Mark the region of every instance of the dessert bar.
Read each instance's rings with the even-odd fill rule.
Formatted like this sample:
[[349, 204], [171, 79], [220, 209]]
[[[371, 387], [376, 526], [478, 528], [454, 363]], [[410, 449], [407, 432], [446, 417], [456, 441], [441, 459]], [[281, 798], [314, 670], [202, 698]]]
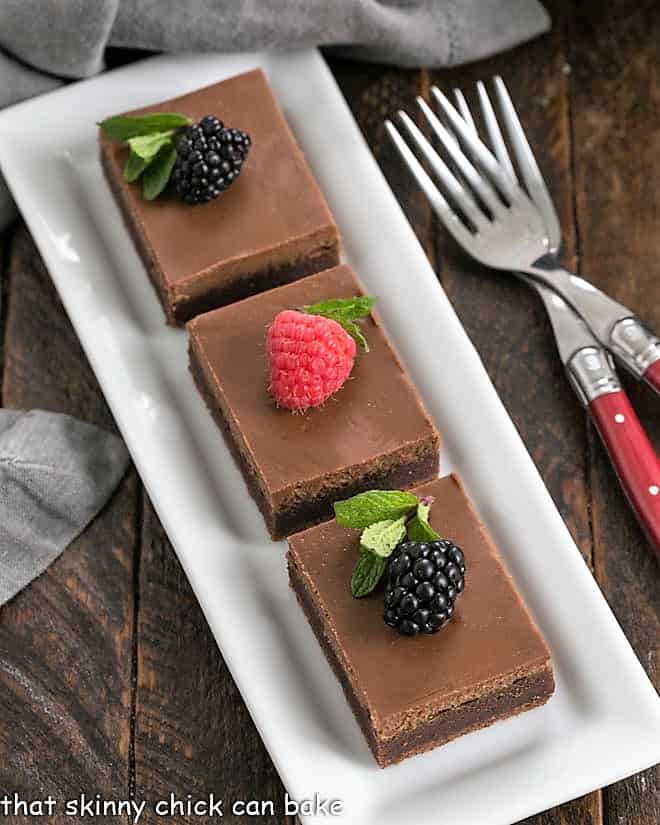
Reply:
[[251, 147], [240, 174], [233, 185], [209, 203], [190, 205], [168, 191], [151, 202], [143, 197], [141, 185], [125, 181], [123, 172], [129, 149], [104, 135], [100, 137], [101, 159], [107, 178], [170, 323], [180, 324], [197, 314], [338, 264], [339, 242], [337, 228], [319, 188], [261, 70], [254, 70], [177, 98], [129, 113], [178, 112], [196, 122], [210, 114], [249, 134]]
[[546, 702], [555, 690], [549, 652], [458, 480], [454, 476], [438, 479], [414, 490], [418, 496], [433, 496], [430, 521], [436, 532], [461, 545], [467, 567], [465, 587], [449, 622], [433, 635], [402, 636], [384, 623], [382, 585], [369, 596], [357, 599], [351, 595], [350, 580], [359, 552], [359, 533], [330, 521], [289, 537], [288, 563], [291, 585], [346, 695], [378, 764], [382, 767]]
[[266, 330], [279, 312], [329, 299], [349, 298], [364, 293], [351, 268], [343, 265], [196, 317], [190, 324], [190, 366], [199, 390], [223, 431], [275, 539], [331, 516], [333, 501], [371, 487], [395, 488], [413, 485], [438, 475], [439, 437], [376, 318], [370, 314], [361, 326], [371, 351], [358, 355], [351, 374], [344, 386], [321, 406], [298, 413], [277, 406], [270, 393], [266, 349]]

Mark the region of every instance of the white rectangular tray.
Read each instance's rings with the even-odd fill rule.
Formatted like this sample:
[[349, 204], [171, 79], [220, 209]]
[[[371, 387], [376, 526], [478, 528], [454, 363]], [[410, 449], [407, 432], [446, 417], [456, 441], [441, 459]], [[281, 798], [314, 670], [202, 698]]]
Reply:
[[[344, 825], [505, 825], [638, 771], [660, 761], [660, 701], [581, 558], [414, 235], [363, 140], [330, 73], [317, 51], [291, 53], [162, 57], [145, 61], [19, 105], [0, 114], [0, 165], [43, 256], [153, 502], [184, 567], [225, 658], [291, 797], [341, 798], [345, 804]], [[458, 471], [551, 648], [558, 688], [550, 704], [385, 770], [378, 770], [338, 685], [287, 583], [284, 543], [272, 544], [239, 473], [188, 373], [185, 332], [168, 328], [107, 186], [97, 158], [95, 123], [104, 116], [181, 94], [256, 66], [263, 67], [327, 197], [343, 236], [346, 256], [377, 301], [381, 317], [443, 435], [443, 471]], [[226, 619], [240, 612], [241, 625]]]

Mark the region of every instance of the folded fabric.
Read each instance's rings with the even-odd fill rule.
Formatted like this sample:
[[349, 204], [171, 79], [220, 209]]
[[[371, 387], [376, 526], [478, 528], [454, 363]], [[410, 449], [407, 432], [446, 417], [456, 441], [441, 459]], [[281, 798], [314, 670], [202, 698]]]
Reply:
[[0, 409], [0, 605], [5, 603], [43, 571], [85, 527], [106, 503], [128, 466], [129, 456], [123, 443], [118, 437], [66, 415], [40, 411], [26, 412]]
[[[451, 66], [499, 52], [548, 29], [550, 18], [537, 0], [329, 0], [273, 0], [259, 3], [252, 0], [161, 0], [154, 2], [131, 0], [0, 0], [0, 108], [47, 90], [68, 79], [86, 77], [101, 71], [105, 47], [115, 46], [158, 51], [239, 51], [256, 49], [295, 48], [314, 45], [332, 46], [349, 57], [408, 66]], [[14, 213], [8, 193], [0, 180], [0, 231]]]

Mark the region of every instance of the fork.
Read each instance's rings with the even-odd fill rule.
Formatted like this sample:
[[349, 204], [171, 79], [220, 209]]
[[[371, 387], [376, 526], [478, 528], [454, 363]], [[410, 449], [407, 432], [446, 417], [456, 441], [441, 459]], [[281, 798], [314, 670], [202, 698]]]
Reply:
[[[417, 98], [418, 105], [452, 162], [456, 175], [405, 112], [398, 112], [403, 126], [448, 197], [443, 195], [392, 122], [386, 121], [387, 132], [445, 228], [472, 257], [493, 268], [510, 270], [538, 290], [550, 318], [561, 358], [579, 399], [588, 410], [603, 441], [624, 490], [656, 552], [660, 557], [660, 462], [619, 382], [608, 348], [636, 377], [642, 377], [660, 393], [660, 342], [625, 308], [584, 280], [562, 268], [556, 259], [561, 243], [561, 228], [553, 203], [503, 81], [497, 76], [494, 81], [500, 109], [525, 188], [519, 182], [485, 85], [479, 81], [477, 89], [485, 127], [493, 152], [481, 140], [463, 93], [455, 89], [456, 109], [436, 86], [431, 91], [453, 131], [446, 127], [423, 98]], [[474, 162], [463, 152], [463, 144]]]

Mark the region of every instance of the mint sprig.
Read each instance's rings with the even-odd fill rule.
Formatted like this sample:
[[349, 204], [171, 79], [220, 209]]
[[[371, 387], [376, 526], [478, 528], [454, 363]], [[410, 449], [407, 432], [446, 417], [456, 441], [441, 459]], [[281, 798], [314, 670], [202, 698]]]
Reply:
[[408, 514], [417, 506], [419, 499], [411, 492], [372, 490], [354, 496], [346, 500], [335, 502], [334, 509], [336, 520], [342, 526], [357, 529], [365, 529], [376, 522], [388, 519], [397, 519]]
[[377, 522], [368, 526], [362, 533], [360, 542], [363, 549], [386, 559], [406, 535], [406, 518], [405, 515], [395, 520], [388, 519]]
[[418, 505], [415, 514], [408, 523], [407, 532], [408, 540], [413, 541], [428, 542], [440, 539], [441, 537], [431, 526], [429, 522], [429, 513], [432, 500], [422, 499]]
[[102, 121], [98, 124], [106, 136], [116, 141], [127, 142], [133, 138], [170, 130], [174, 130], [191, 125], [192, 120], [186, 116], [178, 113], [154, 113], [143, 115], [122, 115], [110, 117]]
[[143, 176], [143, 194], [146, 200], [153, 200], [165, 189], [170, 177], [176, 161], [176, 153], [175, 140], [180, 131], [191, 124], [192, 120], [186, 116], [178, 113], [156, 113], [136, 116], [121, 115], [108, 118], [99, 123], [102, 132], [111, 139], [128, 144], [129, 156], [124, 168], [124, 179], [131, 183]]
[[153, 159], [162, 147], [172, 143], [172, 139], [175, 133], [174, 130], [167, 130], [134, 137], [127, 141], [130, 151], [135, 154], [148, 163]]
[[124, 177], [126, 181], [133, 182], [138, 179], [140, 175], [144, 172], [148, 164], [148, 161], [131, 151], [127, 160], [124, 170]]
[[335, 519], [342, 526], [362, 530], [360, 541], [360, 555], [351, 578], [351, 592], [354, 597], [360, 598], [372, 592], [380, 580], [387, 566], [387, 559], [399, 543], [405, 538], [411, 541], [433, 541], [441, 538], [429, 523], [429, 513], [433, 498], [427, 497], [419, 498], [412, 493], [403, 491], [370, 490], [334, 504]]
[[368, 316], [375, 302], [375, 298], [371, 296], [357, 296], [347, 299], [330, 299], [301, 307], [305, 314], [319, 315], [334, 320], [348, 333], [365, 352], [369, 351], [368, 343], [362, 331], [356, 321]]
[[175, 146], [171, 143], [161, 146], [161, 148], [152, 161], [150, 162], [145, 170], [143, 178], [143, 194], [146, 200], [150, 201], [155, 199], [165, 188], [168, 182], [175, 164], [177, 155]]
[[360, 598], [369, 594], [374, 590], [383, 574], [387, 565], [387, 559], [374, 554], [366, 550], [361, 550], [359, 558], [351, 578], [351, 592], [354, 598]]

